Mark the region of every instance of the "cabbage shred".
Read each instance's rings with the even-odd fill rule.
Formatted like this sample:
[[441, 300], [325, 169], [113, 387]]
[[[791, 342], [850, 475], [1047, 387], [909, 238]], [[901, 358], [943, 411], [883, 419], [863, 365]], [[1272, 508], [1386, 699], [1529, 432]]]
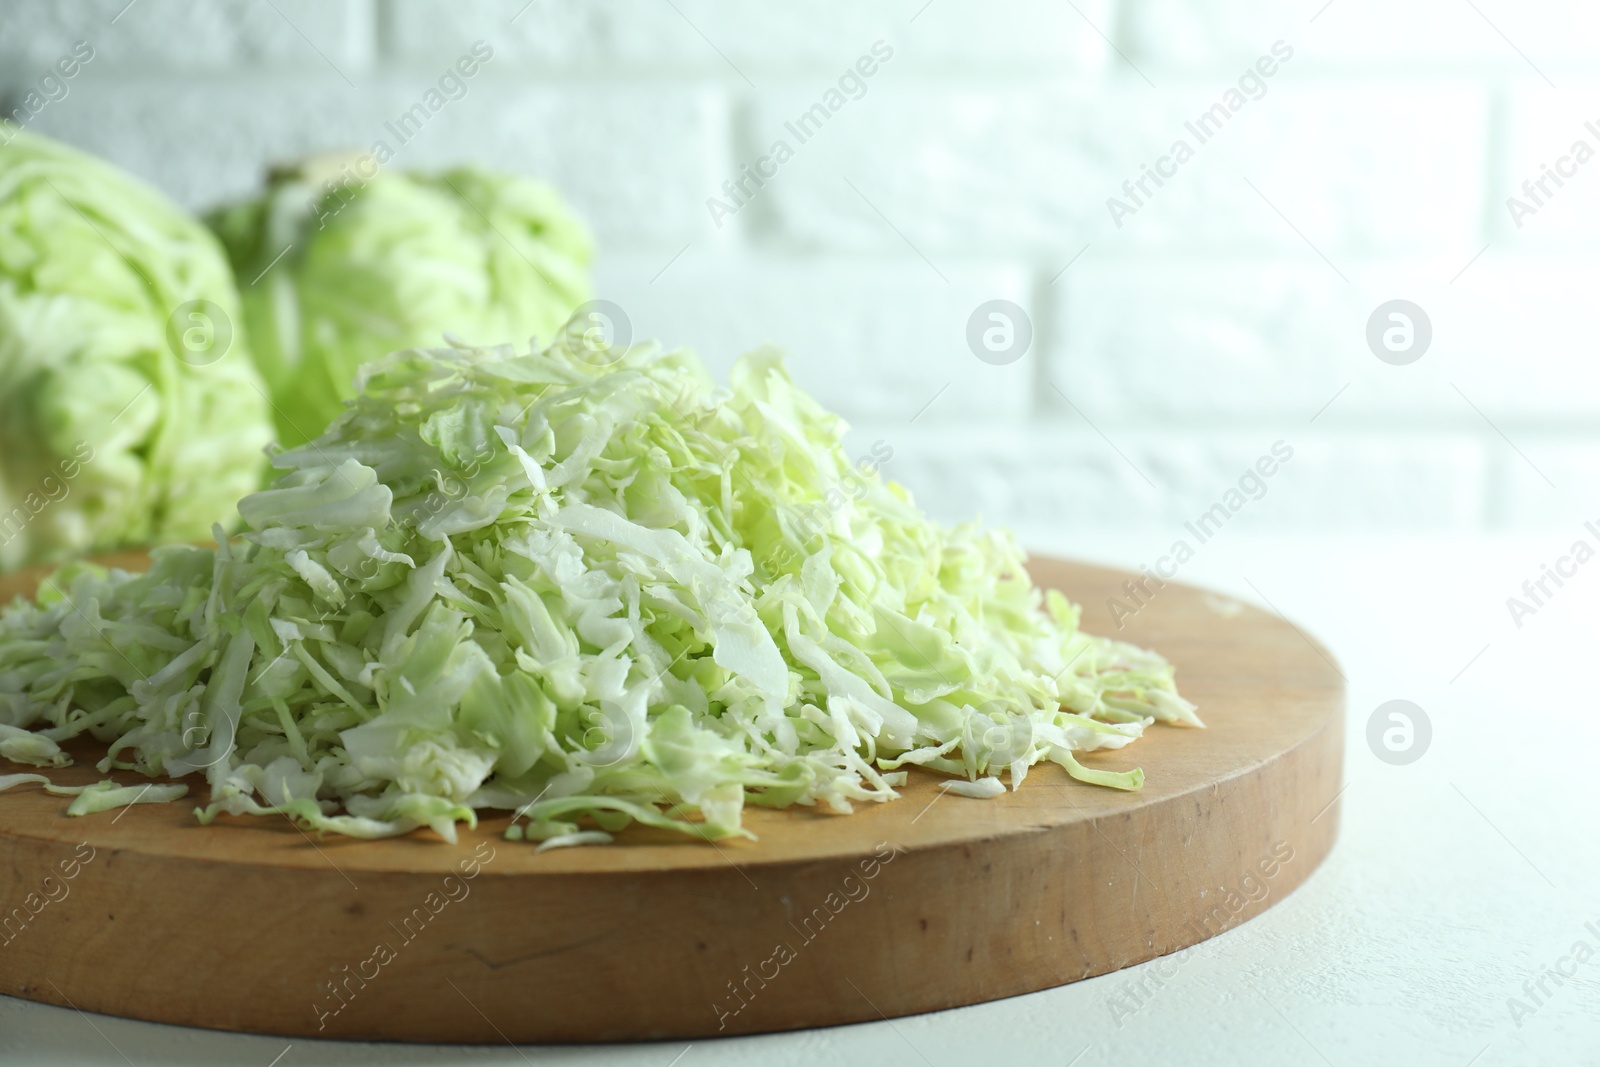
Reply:
[[1010, 535], [974, 524], [945, 528], [922, 517], [903, 488], [853, 465], [839, 444], [845, 425], [793, 385], [775, 351], [746, 354], [720, 390], [691, 352], [606, 348], [574, 324], [545, 350], [467, 347], [401, 351], [364, 368], [352, 402], [319, 439], [274, 457], [277, 481], [238, 504], [245, 532], [217, 548], [161, 547], [144, 575], [73, 565], [0, 616], [0, 722], [58, 742], [85, 733], [111, 744], [100, 766], [173, 776], [204, 772], [212, 798], [200, 815], [285, 813], [306, 827], [369, 838], [429, 827], [448, 839], [480, 809], [513, 809], [511, 836], [556, 844], [599, 842], [631, 821], [714, 838], [743, 834], [743, 805], [822, 804], [837, 812], [895, 797], [912, 764], [978, 783], [959, 791], [985, 797], [1047, 759], [1085, 782], [1136, 790], [1143, 774], [1086, 768], [1076, 754], [1129, 744], [1153, 721], [1199, 724], [1159, 655], [1080, 631], [1078, 607], [1033, 585]]

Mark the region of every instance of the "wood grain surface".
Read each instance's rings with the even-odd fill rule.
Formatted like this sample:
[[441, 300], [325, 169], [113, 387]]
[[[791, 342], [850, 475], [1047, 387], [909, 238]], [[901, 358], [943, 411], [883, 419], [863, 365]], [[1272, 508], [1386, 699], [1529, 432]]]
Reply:
[[[1034, 560], [1034, 577], [1084, 604], [1084, 627], [1157, 648], [1177, 665], [1180, 691], [1197, 703], [1208, 730], [1155, 726], [1128, 748], [1084, 757], [1093, 767], [1145, 769], [1146, 788], [1135, 795], [1077, 783], [1049, 764], [1034, 768], [1021, 790], [984, 801], [939, 793], [939, 775], [915, 769], [901, 799], [843, 816], [805, 808], [746, 811], [759, 840], [709, 844], [633, 827], [614, 846], [546, 851], [501, 838], [507, 817], [487, 818], [452, 846], [425, 832], [377, 843], [308, 835], [284, 819], [221, 818], [204, 828], [192, 817], [206, 790], [197, 778], [186, 801], [68, 819], [65, 799], [28, 785], [0, 794], [0, 993], [111, 1014], [195, 1026], [296, 1036], [483, 1043], [610, 1041], [774, 1031], [878, 1019], [978, 1003], [1079, 980], [1173, 952], [1249, 920], [1296, 888], [1323, 860], [1338, 833], [1344, 686], [1330, 655], [1286, 619], [1199, 589], [1170, 583], [1118, 633], [1105, 604], [1129, 575], [1079, 563]], [[62, 783], [97, 781], [95, 744], [74, 747], [77, 765], [47, 773]], [[0, 577], [0, 600], [33, 591], [38, 574]], [[0, 774], [29, 769], [0, 761]]]

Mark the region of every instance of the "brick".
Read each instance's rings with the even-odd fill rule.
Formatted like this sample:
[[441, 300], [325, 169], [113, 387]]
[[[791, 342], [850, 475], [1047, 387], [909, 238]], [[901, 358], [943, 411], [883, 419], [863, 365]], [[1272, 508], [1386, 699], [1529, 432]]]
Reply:
[[[1168, 415], [1225, 416], [1269, 412], [1295, 412], [1303, 425], [1360, 369], [1378, 362], [1360, 349], [1366, 311], [1357, 292], [1323, 264], [1257, 258], [1197, 261], [1186, 259], [1097, 259], [1092, 250], [1050, 289], [1063, 334], [1049, 355], [1049, 377], [1079, 406], [1116, 420]], [[1341, 413], [1369, 395], [1365, 389], [1340, 397]], [[1063, 411], [1067, 404], [1048, 386], [1042, 400]]]
[[240, 65], [271, 65], [326, 71], [329, 62], [348, 73], [362, 69], [370, 59], [373, 48], [371, 5], [365, 0], [276, 0], [272, 5], [246, 0], [137, 0], [131, 6], [127, 0], [19, 0], [0, 6], [0, 56], [22, 82], [37, 76], [81, 38], [96, 50], [95, 64], [153, 69], [231, 69]]
[[[1258, 258], [1191, 260], [1095, 259], [1092, 251], [1052, 288], [1051, 316], [1061, 324], [1047, 354], [1048, 376], [1080, 406], [1109, 418], [1279, 416], [1286, 425], [1338, 425], [1379, 416], [1495, 432], [1485, 421], [1579, 417], [1600, 408], [1600, 374], [1583, 348], [1572, 341], [1589, 331], [1588, 295], [1600, 284], [1600, 273], [1580, 262], [1485, 255], [1462, 272], [1469, 257], [1386, 262], [1344, 261], [1347, 283], [1326, 266]], [[1397, 298], [1420, 305], [1433, 330], [1430, 347], [1417, 361], [1400, 367], [1379, 360], [1366, 343], [1367, 323], [1379, 306]], [[1066, 403], [1048, 385], [1041, 398], [1047, 407], [1065, 412]]]
[[986, 66], [1013, 69], [1021, 63], [1088, 72], [1100, 68], [1108, 48], [1088, 20], [1111, 30], [1110, 0], [1080, 2], [1081, 16], [1069, 7], [1040, 0], [1009, 0], [977, 6], [937, 0], [919, 12], [917, 4], [868, 4], [838, 0], [799, 5], [731, 5], [710, 0], [615, 0], [577, 5], [521, 0], [465, 5], [422, 4], [388, 0], [386, 46], [392, 56], [408, 59], [433, 58], [459, 42], [484, 37], [513, 58], [564, 69], [685, 69], [748, 78], [760, 86], [763, 71], [801, 67], [845, 67], [881, 38], [902, 52], [904, 63], [947, 70]]
[[[904, 248], [906, 241], [931, 256], [948, 249], [1026, 248], [1061, 264], [1087, 242], [1113, 248], [1289, 249], [1311, 261], [1317, 252], [1395, 252], [1469, 241], [1482, 216], [1487, 99], [1479, 90], [1436, 86], [1295, 84], [1292, 65], [1280, 69], [1260, 100], [1250, 101], [1203, 144], [1184, 126], [1221, 98], [1225, 85], [1198, 81], [1159, 91], [1123, 86], [1097, 93], [1045, 83], [1012, 88], [944, 83], [881, 71], [863, 98], [846, 104], [803, 144], [784, 125], [817, 100], [827, 86], [799, 81], [757, 96], [749, 123], [755, 145], [786, 138], [796, 151], [770, 188], [774, 235], [803, 246]], [[1106, 203], [1182, 137], [1196, 153], [1134, 213], [1115, 226]]]
[[[786, 127], [823, 96], [828, 84], [803, 80], [757, 96], [749, 123], [751, 143], [766, 146], [783, 139], [797, 152], [772, 183], [769, 198], [775, 235], [798, 245], [907, 250], [907, 243], [930, 254], [950, 249], [1036, 248], [1079, 241], [1100, 210], [1100, 201], [1118, 169], [1107, 157], [1111, 144], [1084, 150], [1092, 120], [1085, 95], [1058, 87], [1036, 91], [951, 86], [941, 81], [899, 77], [891, 64], [877, 75], [864, 98], [849, 103], [803, 143]], [[1104, 106], [1125, 116], [1136, 108], [1118, 98]], [[1084, 190], [1077, 196], [1062, 195], [1062, 189]]]
[[1532, 430], [1518, 433], [1514, 439], [1527, 460], [1505, 447], [1498, 457], [1498, 482], [1502, 489], [1498, 524], [1511, 530], [1547, 530], [1568, 532], [1574, 537], [1583, 535], [1582, 524], [1593, 521], [1600, 526], [1600, 487], [1594, 475], [1600, 468], [1600, 444], [1571, 434], [1543, 435]]
[[[1507, 107], [1507, 142], [1490, 207], [1494, 237], [1507, 248], [1522, 249], [1594, 247], [1600, 240], [1600, 159], [1600, 135], [1587, 127], [1590, 122], [1600, 130], [1600, 86], [1591, 80], [1554, 94], [1542, 84], [1513, 92]], [[1585, 164], [1577, 164], [1575, 148], [1582, 141], [1591, 157]], [[1574, 171], [1570, 176], [1549, 175], [1548, 167]], [[1520, 202], [1514, 211], [1508, 200], [1513, 196]], [[1524, 182], [1533, 186], [1531, 193], [1523, 188]], [[1542, 189], [1535, 184], [1542, 179], [1545, 183]]]
[[329, 75], [283, 81], [242, 77], [196, 92], [189, 83], [166, 80], [133, 80], [76, 94], [40, 114], [35, 128], [106, 157], [154, 183], [191, 208], [245, 195], [258, 188], [266, 163], [347, 147], [365, 149], [381, 138], [397, 151], [391, 167], [428, 169], [468, 160], [546, 178], [559, 186], [608, 246], [686, 240], [708, 228], [702, 199], [720, 178], [726, 114], [717, 95], [692, 87], [662, 87], [644, 96], [619, 86], [527, 86], [507, 83], [492, 63], [469, 84], [467, 97], [451, 102], [403, 147], [384, 126], [418, 101], [438, 75], [390, 75], [354, 91]]
[[[1151, 219], [1143, 209], [1120, 230], [1149, 245], [1257, 246], [1291, 250], [1309, 263], [1337, 254], [1415, 255], [1418, 249], [1459, 246], [1472, 239], [1483, 212], [1488, 96], [1479, 89], [1366, 80], [1357, 84], [1295, 83], [1296, 72], [1284, 65], [1264, 98], [1250, 103], [1197, 153], [1217, 148], [1215, 157], [1198, 156], [1185, 167], [1201, 167], [1189, 187], [1180, 168], [1171, 200], [1153, 202]], [[1220, 96], [1214, 87], [1184, 114], [1195, 116]]]
[[1560, 84], [1570, 68], [1593, 65], [1588, 44], [1600, 30], [1600, 10], [1559, 0], [1479, 0], [1478, 11], [1450, 0], [1416, 0], [1402, 5], [1380, 0], [1336, 0], [1286, 11], [1284, 5], [1266, 0], [1229, 0], [1201, 5], [1185, 0], [1127, 0], [1121, 21], [1129, 53], [1158, 72], [1163, 67], [1218, 70], [1251, 62], [1277, 39], [1284, 39], [1301, 52], [1308, 65], [1370, 68], [1375, 65], [1414, 70], [1419, 66], [1446, 69], [1505, 70], [1537, 76], [1529, 60]]
[[1222, 531], [1288, 529], [1310, 532], [1378, 527], [1394, 531], [1454, 530], [1481, 524], [1488, 508], [1485, 490], [1486, 456], [1482, 443], [1466, 434], [1442, 434], [1435, 438], [1379, 433], [1364, 434], [1263, 430], [1178, 434], [1097, 422], [1115, 446], [1078, 418], [1039, 425], [938, 432], [896, 423], [864, 425], [856, 432], [861, 440], [884, 439], [895, 451], [883, 473], [909, 487], [924, 510], [944, 522], [981, 517], [987, 522], [1033, 528], [1054, 524], [1077, 528], [1140, 529], [1182, 538], [1186, 522], [1197, 520], [1280, 439], [1295, 452], [1266, 482], [1266, 492], [1231, 516]]
[[1588, 420], [1600, 406], [1600, 374], [1585, 340], [1593, 334], [1593, 295], [1600, 283], [1600, 275], [1589, 258], [1572, 255], [1533, 257], [1501, 253], [1493, 248], [1448, 287], [1454, 302], [1441, 304], [1442, 325], [1460, 352], [1459, 357], [1443, 347], [1437, 371], [1451, 380], [1494, 420], [1506, 420], [1500, 428], [1512, 436], [1524, 426], [1540, 427], [1551, 417]]
[[1002, 298], [1027, 307], [1029, 278], [1024, 270], [1002, 264], [948, 266], [946, 283], [915, 258], [838, 261], [788, 260], [720, 254], [701, 242], [670, 262], [670, 254], [602, 258], [597, 275], [597, 291], [629, 312], [635, 339], [657, 339], [669, 347], [688, 346], [699, 352], [718, 381], [724, 381], [735, 356], [768, 342], [786, 351], [795, 379], [829, 408], [849, 418], [966, 426], [1013, 421], [1029, 411], [1038, 350], [1034, 348], [1010, 365], [994, 365], [976, 359], [966, 344], [967, 319], [981, 302]]

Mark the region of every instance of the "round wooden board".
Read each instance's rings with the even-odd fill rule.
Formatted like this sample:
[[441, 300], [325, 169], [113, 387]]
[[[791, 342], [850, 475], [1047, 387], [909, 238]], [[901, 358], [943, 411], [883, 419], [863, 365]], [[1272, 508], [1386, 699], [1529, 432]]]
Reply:
[[[760, 1032], [849, 1023], [967, 1005], [1072, 982], [1173, 952], [1250, 919], [1298, 886], [1324, 858], [1336, 837], [1342, 754], [1343, 682], [1326, 651], [1282, 618], [1193, 587], [1170, 583], [1118, 633], [1107, 606], [1129, 574], [1093, 566], [1037, 559], [1033, 575], [1084, 605], [1084, 628], [1153, 646], [1176, 664], [1180, 690], [1197, 703], [1208, 730], [1154, 726], [1133, 746], [1085, 758], [1092, 766], [1145, 769], [1146, 787], [1136, 795], [1079, 784], [1050, 764], [1034, 768], [1020, 791], [981, 801], [938, 792], [936, 774], [916, 770], [899, 800], [841, 816], [809, 809], [747, 811], [758, 840], [709, 844], [631, 828], [611, 847], [535, 850], [502, 838], [506, 817], [486, 819], [452, 846], [425, 832], [379, 843], [309, 836], [284, 819], [226, 818], [202, 828], [191, 815], [204, 783], [186, 801], [67, 819], [66, 800], [25, 785], [0, 795], [0, 992], [91, 1011], [194, 1026], [295, 1036], [479, 1043], [606, 1041]], [[77, 784], [97, 779], [92, 746], [52, 778]], [[36, 575], [0, 579], [0, 596], [32, 591]]]

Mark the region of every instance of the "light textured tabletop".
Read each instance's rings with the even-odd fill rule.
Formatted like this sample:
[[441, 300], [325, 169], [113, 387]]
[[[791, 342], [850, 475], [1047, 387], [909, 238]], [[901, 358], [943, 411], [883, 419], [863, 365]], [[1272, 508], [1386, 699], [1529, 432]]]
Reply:
[[[1506, 603], [1585, 535], [1474, 541], [1259, 538], [1232, 531], [1205, 544], [1177, 577], [1278, 609], [1332, 648], [1350, 685], [1342, 837], [1322, 870], [1265, 914], [1192, 951], [1065, 987], [964, 1009], [870, 1024], [748, 1038], [603, 1047], [441, 1047], [361, 1045], [222, 1034], [132, 1022], [0, 997], [0, 1062], [10, 1067], [421, 1065], [537, 1063], [699, 1067], [760, 1062], [766, 1067], [868, 1063], [1100, 1065], [1153, 1062], [1197, 1065], [1410, 1063], [1486, 1067], [1516, 1063], [1600, 1063], [1600, 836], [1595, 830], [1600, 728], [1592, 671], [1600, 636], [1600, 559], [1581, 566], [1531, 612], [1514, 621]], [[1052, 553], [1126, 566], [1154, 561], [1169, 539], [1154, 535], [1053, 535], [1023, 530], [1023, 543]], [[1432, 739], [1413, 733], [1410, 763], [1368, 740], [1369, 717], [1390, 700], [1409, 700], [1425, 714]]]

